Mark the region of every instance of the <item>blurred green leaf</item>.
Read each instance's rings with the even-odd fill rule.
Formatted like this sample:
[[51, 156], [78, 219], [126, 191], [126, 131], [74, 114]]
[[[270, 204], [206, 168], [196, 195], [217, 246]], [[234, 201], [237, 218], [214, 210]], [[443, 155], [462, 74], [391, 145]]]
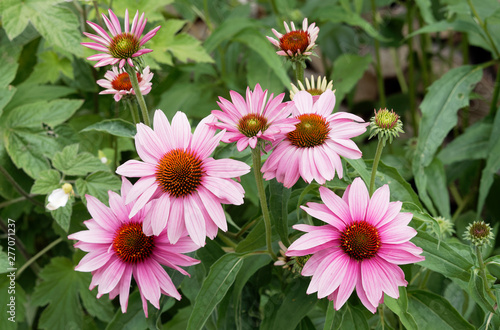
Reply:
[[330, 310], [330, 303], [329, 305], [327, 315], [327, 319], [325, 323], [324, 330], [340, 330], [344, 329], [361, 330], [366, 330], [370, 329], [368, 322], [364, 314], [357, 308], [352, 306], [347, 302], [340, 310], [336, 311], [332, 307]]
[[260, 23], [257, 21], [239, 17], [225, 20], [222, 24], [217, 27], [209, 37], [205, 40], [204, 45], [205, 48], [209, 53], [213, 51], [222, 43], [231, 39], [237, 34], [243, 30], [247, 28], [256, 28], [260, 27]]
[[399, 298], [395, 299], [391, 297], [386, 294], [384, 296], [384, 304], [393, 312], [397, 315], [406, 329], [411, 330], [413, 329], [418, 330], [419, 327], [415, 320], [408, 310], [408, 298], [406, 288], [400, 285], [399, 290]]
[[107, 119], [99, 122], [95, 124], [89, 126], [80, 131], [81, 132], [92, 131], [96, 131], [105, 132], [115, 136], [126, 137], [134, 138], [137, 132], [135, 125], [129, 122], [122, 119]]
[[222, 300], [233, 283], [243, 263], [243, 259], [239, 256], [235, 254], [226, 254], [216, 262], [212, 266], [208, 275], [204, 282], [194, 303], [193, 310], [189, 319], [187, 327], [188, 330], [196, 330], [201, 329], [219, 302]]
[[432, 5], [431, 0], [417, 0], [415, 1], [419, 9], [419, 11], [423, 19], [426, 24], [431, 24], [435, 22], [435, 19], [432, 12]]
[[31, 194], [49, 194], [56, 189], [61, 188], [61, 174], [55, 170], [52, 169], [40, 172], [33, 185], [31, 189]]
[[108, 190], [117, 191], [121, 188], [121, 182], [119, 178], [115, 175], [109, 172], [104, 172], [100, 171], [95, 173], [91, 174], [84, 179], [80, 178], [75, 181], [76, 188], [83, 202], [86, 202], [85, 194], [91, 195], [97, 198], [103, 202], [107, 203], [108, 199]]
[[0, 89], [0, 117], [2, 116], [3, 110], [6, 105], [10, 102], [12, 98], [15, 94], [17, 90], [15, 87], [12, 86], [5, 89]]
[[2, 41], [0, 48], [0, 90], [6, 89], [9, 85], [14, 79], [16, 75], [19, 66], [18, 61], [19, 57], [21, 53], [22, 47], [13, 45], [8, 42]]
[[70, 197], [68, 201], [65, 206], [57, 208], [56, 210], [50, 211], [51, 214], [53, 218], [60, 227], [67, 233], [69, 229], [72, 215], [73, 204], [74, 198]]
[[[7, 252], [3, 251], [3, 247], [1, 245], [0, 247], [0, 274], [9, 273], [8, 268], [12, 268], [11, 267], [8, 260], [8, 256]], [[13, 252], [12, 250], [11, 253]], [[7, 250], [8, 252], [8, 249]], [[12, 254], [11, 255], [12, 257]]]
[[48, 50], [38, 55], [39, 61], [35, 67], [33, 72], [28, 79], [29, 79], [30, 83], [38, 84], [48, 83], [46, 82], [55, 83], [59, 79], [62, 74], [70, 79], [74, 79], [72, 63], [69, 59], [59, 56], [56, 52]]
[[[12, 330], [20, 328], [24, 325], [21, 325], [25, 322], [26, 308], [28, 305], [26, 298], [26, 294], [19, 281], [15, 280], [15, 288], [11, 287], [10, 278], [3, 274], [0, 278], [0, 292], [3, 292], [0, 296], [0, 305], [3, 306], [3, 314], [0, 318], [0, 328], [6, 330]], [[11, 297], [15, 298], [14, 303], [15, 301], [15, 316], [9, 313], [11, 307], [7, 305], [11, 303]], [[14, 316], [15, 323], [8, 319]]]
[[15, 95], [12, 99], [5, 107], [4, 111], [9, 111], [12, 109], [28, 104], [43, 101], [51, 101], [76, 92], [75, 89], [62, 86], [42, 85], [38, 85], [26, 83], [16, 86], [17, 90]]
[[78, 154], [79, 144], [72, 144], [74, 145], [67, 146], [61, 151], [56, 153], [53, 158], [52, 161], [53, 166], [64, 174], [78, 176], [85, 175], [92, 172], [109, 170], [107, 166], [101, 162], [99, 158], [87, 152], [79, 153]]
[[[123, 313], [119, 308], [115, 313], [111, 321], [106, 325], [106, 330], [143, 330], [148, 328], [147, 320], [144, 313], [141, 298], [139, 292], [136, 290], [130, 294], [126, 313]], [[148, 306], [148, 310], [151, 308]]]
[[[451, 219], [450, 210], [450, 202], [448, 190], [447, 185], [446, 174], [442, 163], [438, 158], [434, 158], [430, 165], [424, 169], [427, 181], [426, 189], [432, 201], [438, 212], [438, 214], [446, 218]], [[425, 205], [430, 209], [432, 209], [429, 205]]]
[[274, 179], [269, 182], [269, 207], [271, 220], [280, 237], [281, 241], [286, 245], [284, 246], [289, 246], [290, 242], [288, 238], [288, 201], [290, 198], [291, 193], [291, 189], [288, 189]]
[[477, 268], [473, 268], [471, 273], [471, 277], [468, 286], [468, 293], [478, 304], [485, 312], [490, 312], [494, 313], [495, 311], [493, 305], [495, 304], [492, 300], [487, 294], [485, 290], [483, 279], [478, 274], [479, 270]]

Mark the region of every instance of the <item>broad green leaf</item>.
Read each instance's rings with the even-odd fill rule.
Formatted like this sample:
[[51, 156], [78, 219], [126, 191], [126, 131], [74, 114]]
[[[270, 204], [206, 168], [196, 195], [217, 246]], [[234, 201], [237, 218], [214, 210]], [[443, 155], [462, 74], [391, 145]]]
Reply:
[[267, 66], [271, 68], [285, 86], [290, 86], [291, 83], [284, 65], [280, 58], [276, 55], [276, 51], [270, 42], [266, 39], [259, 33], [252, 29], [246, 29], [235, 35], [234, 40], [243, 44], [247, 46], [254, 51], [260, 55], [263, 61]]
[[60, 227], [67, 233], [69, 229], [71, 220], [73, 205], [74, 198], [70, 198], [65, 206], [57, 209], [50, 212], [53, 218]]
[[411, 314], [408, 310], [408, 298], [406, 288], [400, 285], [399, 290], [399, 298], [395, 299], [385, 294], [384, 297], [384, 304], [393, 312], [397, 315], [406, 329], [410, 330], [414, 329], [418, 330], [419, 329], [418, 325], [415, 320]]
[[335, 108], [338, 109], [346, 94], [347, 94], [354, 88], [365, 72], [370, 66], [372, 62], [372, 58], [370, 54], [363, 56], [355, 54], [349, 54], [345, 53], [338, 57], [333, 64], [333, 69], [331, 77], [333, 84], [333, 89], [337, 91], [335, 92], [336, 100], [336, 104]]
[[21, 127], [34, 128], [41, 128], [41, 124], [44, 123], [52, 127], [54, 127], [69, 119], [83, 103], [83, 100], [58, 99], [59, 100], [47, 101], [41, 101], [22, 105], [10, 111], [4, 124], [4, 127], [9, 128], [17, 128]]
[[166, 50], [171, 52], [179, 61], [184, 62], [191, 60], [195, 62], [213, 63], [214, 61], [202, 46], [200, 41], [190, 35], [185, 33], [175, 35], [172, 43], [167, 44]]
[[474, 329], [474, 327], [464, 319], [448, 301], [437, 294], [421, 290], [409, 291], [409, 311], [421, 329], [448, 329], [452, 330], [459, 329]]
[[[122, 313], [121, 309], [118, 309], [112, 319], [108, 324], [106, 328], [108, 330], [143, 330], [148, 328], [147, 320], [144, 313], [141, 298], [139, 293], [137, 290], [130, 294], [126, 313]], [[149, 311], [152, 308], [148, 308]]]
[[36, 85], [26, 83], [16, 86], [17, 90], [15, 95], [9, 103], [5, 106], [4, 110], [9, 111], [18, 107], [24, 105], [41, 101], [48, 101], [60, 98], [76, 92], [75, 89], [64, 86]]
[[280, 183], [275, 180], [271, 180], [269, 184], [269, 189], [270, 193], [269, 200], [269, 207], [271, 220], [280, 237], [281, 241], [287, 246], [289, 246], [290, 242], [288, 238], [288, 201], [290, 197], [291, 193], [291, 189], [287, 189]]
[[195, 301], [191, 315], [188, 322], [187, 329], [190, 330], [201, 329], [219, 302], [222, 300], [233, 283], [243, 263], [243, 259], [239, 256], [235, 254], [226, 254], [216, 262], [213, 264], [207, 277], [203, 283], [202, 287]]
[[443, 275], [450, 278], [456, 278], [467, 283], [470, 278], [470, 269], [472, 265], [468, 260], [445, 242], [439, 242], [438, 240], [427, 233], [418, 230], [418, 234], [411, 240], [414, 244], [423, 249], [422, 255], [425, 256], [425, 260], [420, 262], [419, 265], [426, 267]]
[[342, 324], [342, 320], [343, 314], [339, 311], [334, 310], [334, 305], [333, 301], [329, 301], [328, 303], [326, 316], [324, 325], [323, 330], [338, 330], [340, 325]]
[[468, 292], [470, 296], [474, 299], [485, 312], [489, 311], [490, 312], [495, 312], [494, 307], [493, 308], [494, 303], [490, 297], [489, 297], [485, 291], [483, 279], [478, 274], [479, 270], [476, 268], [474, 268], [471, 273], [471, 277], [468, 286]]
[[72, 144], [74, 145], [67, 146], [61, 151], [55, 154], [52, 160], [53, 166], [65, 174], [77, 176], [85, 175], [91, 172], [102, 171], [108, 170], [108, 167], [104, 164], [95, 156], [86, 152], [78, 153], [79, 144]]
[[324, 330], [341, 330], [345, 329], [356, 330], [366, 330], [370, 329], [368, 322], [364, 314], [357, 308], [352, 306], [347, 302], [339, 311], [335, 311], [330, 313], [330, 319], [328, 319], [329, 323], [328, 324], [325, 322]]
[[204, 47], [209, 53], [215, 50], [219, 45], [225, 41], [229, 41], [237, 34], [243, 30], [249, 28], [259, 28], [260, 26], [259, 22], [252, 20], [244, 18], [233, 18], [226, 20], [215, 29], [212, 34], [208, 37], [204, 43]]
[[60, 147], [54, 138], [47, 136], [46, 132], [42, 130], [37, 130], [24, 128], [20, 128], [15, 130], [10, 130], [4, 131], [4, 140], [6, 149], [13, 162], [18, 168], [22, 168], [27, 174], [33, 178], [37, 178], [40, 172], [51, 168], [47, 158], [55, 153]]
[[33, 185], [31, 189], [31, 194], [50, 194], [53, 190], [61, 188], [62, 184], [61, 183], [61, 174], [55, 170], [52, 169], [40, 172]]
[[103, 202], [107, 203], [108, 199], [108, 191], [110, 190], [115, 191], [119, 190], [121, 186], [121, 182], [119, 178], [115, 175], [111, 173], [99, 171], [95, 173], [91, 174], [84, 179], [80, 178], [75, 183], [78, 193], [81, 197], [83, 202], [86, 202], [85, 194], [91, 195], [97, 198]]
[[19, 64], [18, 65], [18, 60], [21, 53], [22, 47], [13, 45], [6, 41], [3, 41], [0, 47], [0, 90], [6, 89], [9, 85], [14, 79], [16, 75]]
[[368, 170], [366, 165], [362, 158], [359, 159], [345, 159], [345, 160], [348, 164], [352, 166], [357, 173], [355, 176], [360, 176], [368, 187], [370, 183], [371, 173], [372, 172]]
[[263, 67], [262, 64], [261, 56], [254, 52], [248, 54], [247, 59], [246, 67], [247, 73], [247, 80], [248, 86], [254, 87], [257, 83], [261, 86], [263, 90], [268, 90], [270, 95], [273, 92], [275, 97], [283, 91], [285, 87], [277, 76], [274, 72], [272, 68], [268, 67]]
[[[163, 8], [168, 5], [174, 2], [174, 0], [120, 0], [118, 8], [123, 8], [123, 11], [115, 11], [115, 13], [119, 18], [124, 17], [124, 11], [126, 7], [129, 12], [130, 18], [130, 22], [132, 22], [133, 15], [135, 15], [136, 11], [139, 11], [139, 16], [142, 12], [146, 11], [146, 18], [150, 21], [163, 21], [164, 19], [162, 12]], [[148, 32], [147, 28], [144, 32], [144, 34]], [[163, 29], [163, 23], [162, 26]]]
[[465, 133], [457, 137], [438, 153], [438, 157], [444, 165], [449, 165], [456, 162], [473, 159], [483, 159], [488, 157], [488, 145], [492, 130], [492, 125], [493, 124], [481, 121], [466, 129]]
[[427, 179], [427, 187], [428, 193], [430, 197], [438, 211], [438, 213], [446, 218], [451, 219], [450, 210], [450, 203], [448, 190], [447, 185], [446, 175], [442, 164], [438, 158], [434, 158], [430, 165], [424, 169], [425, 174]]
[[[260, 217], [257, 221], [257, 223], [252, 229], [245, 239], [239, 243], [236, 248], [236, 252], [240, 253], [253, 251], [265, 248], [266, 246], [266, 238], [265, 225], [263, 219]], [[272, 239], [271, 237], [272, 242], [276, 242], [279, 238], [279, 236], [272, 225]]]
[[482, 67], [466, 65], [450, 70], [430, 86], [426, 95], [420, 107], [423, 115], [419, 130], [418, 142], [413, 161], [413, 173], [420, 197], [427, 207], [431, 207], [432, 212], [432, 202], [427, 193], [427, 185], [428, 179], [425, 172], [425, 167], [429, 166], [433, 159], [434, 155], [448, 133], [457, 124], [457, 113], [459, 109], [469, 104], [469, 95], [475, 85], [482, 77]]
[[477, 207], [477, 214], [481, 214], [483, 207], [489, 191], [493, 182], [495, 173], [500, 169], [500, 111], [497, 111], [494, 121], [491, 133], [488, 144], [487, 150], [488, 154], [485, 167], [482, 172], [479, 190], [479, 195]]
[[29, 23], [29, 18], [31, 14], [31, 10], [25, 6], [23, 2], [16, 0], [5, 0], [0, 3], [2, 22], [2, 26], [5, 30], [10, 40], [21, 34], [25, 29]]
[[5, 106], [9, 103], [15, 94], [17, 90], [15, 87], [11, 86], [8, 86], [10, 87], [4, 89], [0, 89], [0, 117], [2, 116], [3, 110]]
[[90, 315], [104, 322], [109, 322], [113, 318], [113, 314], [114, 308], [109, 299], [97, 299], [97, 289], [90, 291], [86, 285], [83, 285], [79, 291], [81, 300], [84, 308]]
[[[3, 247], [1, 245], [0, 248], [0, 274], [8, 273], [9, 272], [8, 269], [12, 267], [14, 267], [14, 265], [11, 266], [9, 263], [8, 254], [9, 249], [7, 247], [7, 251], [3, 251]], [[11, 250], [10, 253], [15, 252]]]
[[115, 136], [128, 137], [132, 138], [136, 135], [137, 131], [135, 125], [122, 119], [108, 119], [99, 122], [95, 124], [91, 125], [80, 131], [80, 132], [93, 131], [99, 131], [108, 133]]
[[419, 11], [423, 19], [426, 24], [431, 24], [435, 22], [435, 19], [432, 12], [432, 5], [431, 0], [417, 0], [415, 1], [419, 9]]
[[256, 273], [260, 269], [269, 263], [271, 260], [270, 256], [266, 254], [260, 255], [250, 255], [246, 257], [240, 271], [236, 277], [234, 284], [233, 296], [236, 300], [242, 292], [243, 288], [252, 275]]
[[264, 319], [263, 323], [260, 328], [262, 330], [281, 330], [294, 329], [306, 315], [314, 306], [318, 300], [315, 294], [307, 295], [306, 292], [310, 281], [305, 279], [298, 279], [293, 282], [285, 289], [284, 296], [279, 299], [276, 306], [277, 310], [275, 313], [271, 313], [271, 319]]
[[35, 288], [32, 298], [32, 304], [35, 306], [44, 306], [49, 304], [43, 311], [40, 318], [38, 326], [42, 329], [79, 329], [83, 319], [83, 314], [78, 295], [79, 290], [83, 287], [88, 287], [88, 274], [75, 271], [74, 269], [75, 265], [68, 259], [63, 257], [54, 257], [49, 264], [45, 266], [39, 274], [40, 281]]
[[[0, 295], [0, 304], [2, 307], [2, 317], [0, 317], [0, 328], [6, 330], [14, 330], [22, 327], [21, 325], [25, 320], [25, 312], [27, 304], [26, 298], [26, 294], [19, 281], [15, 281], [15, 289], [11, 284], [10, 278], [3, 274], [0, 278]], [[11, 307], [7, 304], [11, 304], [11, 297], [14, 297], [15, 313], [10, 313]]]
[[30, 83], [38, 84], [48, 83], [46, 82], [53, 83], [57, 82], [62, 74], [70, 79], [74, 79], [73, 70], [71, 61], [67, 58], [62, 57], [53, 51], [46, 51], [38, 55], [39, 61], [35, 67], [33, 72], [28, 79], [29, 79]]

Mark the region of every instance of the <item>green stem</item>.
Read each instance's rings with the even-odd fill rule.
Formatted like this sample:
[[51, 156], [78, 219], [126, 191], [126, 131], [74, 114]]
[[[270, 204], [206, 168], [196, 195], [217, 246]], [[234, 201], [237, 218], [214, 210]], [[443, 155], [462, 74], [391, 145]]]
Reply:
[[379, 139], [375, 156], [373, 162], [371, 177], [370, 181], [369, 192], [370, 196], [373, 194], [375, 185], [375, 179], [378, 165], [381, 157], [382, 151], [384, 147], [384, 141], [383, 139]]
[[379, 306], [379, 310], [381, 326], [382, 330], [386, 329], [385, 328], [384, 319], [384, 304], [382, 304]]
[[487, 28], [487, 27], [480, 17], [473, 4], [471, 0], [467, 0], [473, 14], [481, 28], [483, 29], [488, 39], [489, 43], [490, 43], [495, 56], [496, 56], [496, 60], [500, 58], [500, 53], [497, 48]]
[[210, 20], [209, 9], [208, 4], [208, 0], [203, 0], [204, 11], [204, 15], [205, 23], [211, 33], [213, 30], [213, 26]]
[[42, 250], [40, 252], [30, 259], [20, 268], [19, 269], [16, 274], [16, 278], [19, 278], [23, 271], [40, 257], [50, 250], [51, 249], [56, 245], [60, 243], [63, 239], [60, 237], [51, 243]]
[[299, 80], [305, 87], [304, 80], [304, 68], [302, 60], [301, 61], [295, 62], [295, 76], [298, 84]]
[[235, 236], [235, 238], [238, 238], [246, 232], [249, 228], [255, 224], [258, 219], [253, 219], [249, 221], [248, 221]]
[[[408, 39], [409, 56], [408, 79], [408, 92], [410, 104], [410, 109], [412, 126], [413, 130], [413, 135], [417, 137], [418, 131], [418, 117], [416, 109], [416, 99], [415, 101], [416, 93], [416, 87], [414, 73], [415, 66], [413, 52], [413, 38]], [[408, 34], [411, 34], [413, 31], [413, 18], [414, 10], [415, 6], [408, 4], [407, 13]]]
[[258, 146], [252, 150], [253, 168], [259, 196], [263, 217], [265, 225], [267, 250], [271, 257], [275, 260], [277, 259], [272, 249], [272, 241], [271, 239], [272, 233], [269, 209], [268, 209], [265, 191], [263, 180], [263, 177], [260, 171], [261, 169], [261, 160], [260, 149]]
[[396, 48], [390, 48], [390, 52], [393, 59], [395, 63], [395, 66], [396, 76], [402, 92], [404, 94], [408, 93], [408, 86], [405, 79], [404, 75], [402, 71], [400, 62], [398, 54]]
[[[421, 51], [420, 53], [421, 67], [421, 71], [424, 88], [425, 89], [431, 84], [432, 78], [431, 66], [429, 62], [428, 50], [428, 46], [431, 42], [429, 40], [429, 34], [422, 34], [419, 36], [420, 40], [420, 47]], [[421, 28], [425, 26], [425, 23], [420, 15], [418, 15], [419, 24]]]
[[233, 248], [236, 248], [237, 244], [231, 240], [231, 239], [227, 234], [226, 232], [220, 231], [219, 230], [218, 238], [224, 242], [224, 243]]
[[495, 86], [493, 94], [492, 99], [490, 106], [490, 110], [489, 115], [493, 118], [495, 115], [497, 110], [497, 106], [500, 92], [500, 75], [498, 71], [497, 72]]
[[24, 190], [8, 172], [4, 167], [0, 165], [0, 172], [12, 185], [18, 192], [28, 200], [34, 204], [38, 206], [45, 207], [44, 204], [32, 198], [32, 196], [26, 192]]
[[[380, 45], [379, 41], [375, 37], [374, 41], [376, 61], [376, 69], [378, 89], [380, 100], [380, 107], [385, 109], [386, 105], [385, 94], [384, 82], [382, 74], [381, 66], [380, 53]], [[375, 30], [378, 30], [377, 10], [375, 0], [371, 0], [373, 23]]]
[[150, 126], [150, 122], [148, 110], [143, 96], [140, 90], [139, 84], [136, 73], [135, 68], [133, 68], [128, 65], [127, 64], [126, 69], [128, 74], [138, 102], [139, 106], [141, 109], [142, 114], [144, 123], [148, 126]]
[[475, 248], [479, 266], [479, 273], [483, 280], [484, 287], [489, 296], [493, 299], [493, 301], [497, 302], [496, 299], [495, 295], [491, 292], [486, 275], [485, 266], [482, 255], [481, 251], [480, 246], [476, 246]]
[[[23, 201], [27, 199], [27, 198], [23, 196], [21, 197], [20, 197], [10, 200], [0, 203], [0, 209], [4, 208], [13, 204]], [[35, 194], [31, 194], [28, 196], [33, 197], [38, 196]]]
[[136, 124], [140, 123], [140, 117], [137, 106], [136, 106], [135, 102], [130, 101], [132, 100], [126, 99], [128, 100], [125, 100], [128, 106], [131, 113], [134, 124]]

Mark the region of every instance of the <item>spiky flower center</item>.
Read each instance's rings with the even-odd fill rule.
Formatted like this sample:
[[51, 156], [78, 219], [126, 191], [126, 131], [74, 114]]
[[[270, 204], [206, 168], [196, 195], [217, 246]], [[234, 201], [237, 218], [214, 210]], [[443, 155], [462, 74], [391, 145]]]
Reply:
[[[132, 89], [132, 85], [128, 73], [124, 72], [118, 75], [111, 83], [113, 89], [118, 90], [124, 90], [129, 91]], [[139, 84], [142, 80], [142, 79], [139, 73], [136, 73]]]
[[381, 243], [377, 228], [365, 221], [356, 221], [348, 227], [342, 232], [340, 240], [343, 251], [353, 259], [360, 261], [371, 258], [375, 256], [380, 247]]
[[157, 165], [156, 180], [164, 192], [168, 193], [172, 196], [177, 197], [181, 197], [189, 195], [200, 185], [204, 172], [202, 168], [202, 162], [194, 152], [189, 151], [185, 151], [181, 149], [174, 149], [165, 154], [160, 160]]
[[323, 116], [314, 113], [312, 114], [303, 114], [297, 117], [300, 121], [296, 126], [295, 130], [287, 134], [287, 136], [290, 141], [292, 145], [302, 148], [306, 148], [318, 146], [323, 144], [327, 138], [330, 131], [329, 122], [328, 124]]
[[240, 119], [238, 125], [238, 129], [241, 133], [247, 137], [253, 137], [257, 135], [259, 131], [263, 132], [268, 128], [267, 119], [259, 114], [248, 114]]
[[134, 34], [128, 33], [122, 33], [113, 37], [112, 41], [108, 47], [110, 53], [114, 58], [125, 59], [132, 58], [132, 55], [136, 53], [139, 50], [140, 46], [139, 47], [140, 42], [138, 38]]
[[390, 129], [394, 128], [398, 122], [399, 116], [393, 110], [389, 111], [388, 109], [381, 109], [377, 112], [375, 112], [375, 121], [377, 125], [381, 128]]
[[300, 50], [300, 54], [304, 53], [309, 45], [309, 36], [307, 32], [300, 30], [292, 31], [283, 35], [280, 39], [280, 48], [286, 52], [290, 51], [294, 54], [298, 53]]
[[132, 222], [125, 224], [118, 230], [113, 242], [113, 248], [116, 254], [121, 260], [130, 264], [134, 264], [146, 260], [152, 253], [154, 249], [154, 237], [145, 235], [142, 229], [142, 223]]
[[470, 235], [477, 239], [482, 239], [488, 237], [490, 234], [490, 226], [487, 224], [483, 222], [476, 222], [474, 223], [473, 223], [469, 230]]

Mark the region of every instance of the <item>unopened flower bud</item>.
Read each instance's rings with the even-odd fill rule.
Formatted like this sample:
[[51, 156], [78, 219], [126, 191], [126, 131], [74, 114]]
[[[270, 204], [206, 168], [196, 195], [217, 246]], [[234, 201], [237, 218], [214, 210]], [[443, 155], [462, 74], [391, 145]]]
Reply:
[[463, 238], [472, 242], [475, 246], [489, 245], [490, 240], [494, 238], [490, 225], [482, 221], [476, 221], [468, 225], [463, 235]]
[[403, 128], [402, 130], [403, 125], [398, 114], [396, 114], [393, 110], [389, 111], [389, 110], [385, 108], [378, 111], [374, 111], [375, 115], [371, 118], [370, 123], [370, 134], [369, 139], [377, 135], [379, 139], [382, 139], [385, 146], [385, 144], [388, 139], [390, 144], [392, 141], [395, 137], [399, 137], [399, 133], [404, 133]]

